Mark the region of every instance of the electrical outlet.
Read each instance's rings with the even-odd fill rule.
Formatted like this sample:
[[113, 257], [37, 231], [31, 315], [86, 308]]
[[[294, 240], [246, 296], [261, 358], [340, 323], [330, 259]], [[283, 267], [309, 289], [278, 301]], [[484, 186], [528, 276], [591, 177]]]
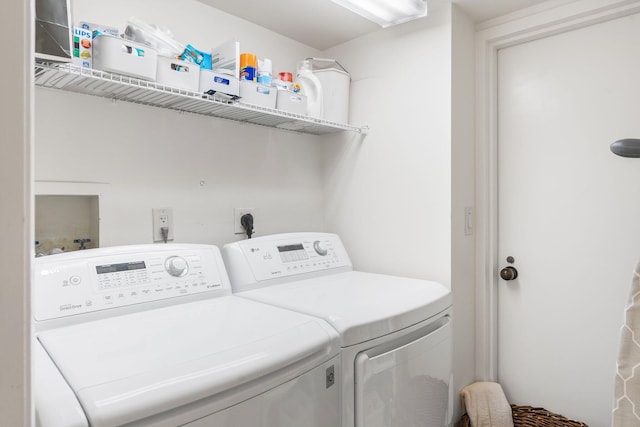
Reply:
[[234, 234], [245, 234], [245, 230], [243, 228], [241, 224], [241, 217], [245, 214], [249, 213], [253, 215], [255, 221], [255, 208], [234, 208]]
[[163, 227], [168, 227], [168, 234], [167, 241], [173, 240], [173, 213], [171, 208], [152, 208], [153, 220], [153, 242], [163, 242], [164, 240], [162, 236], [161, 229]]

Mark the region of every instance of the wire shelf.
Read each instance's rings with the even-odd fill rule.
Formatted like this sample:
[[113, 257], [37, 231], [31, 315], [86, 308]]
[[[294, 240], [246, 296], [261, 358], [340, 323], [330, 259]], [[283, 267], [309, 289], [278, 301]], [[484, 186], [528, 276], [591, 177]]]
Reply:
[[367, 126], [361, 127], [326, 121], [296, 114], [235, 101], [222, 100], [202, 93], [179, 89], [135, 78], [92, 69], [83, 68], [70, 64], [37, 62], [35, 68], [35, 84], [40, 87], [49, 88], [119, 100], [197, 114], [286, 130], [318, 135], [347, 131], [365, 134], [369, 131]]

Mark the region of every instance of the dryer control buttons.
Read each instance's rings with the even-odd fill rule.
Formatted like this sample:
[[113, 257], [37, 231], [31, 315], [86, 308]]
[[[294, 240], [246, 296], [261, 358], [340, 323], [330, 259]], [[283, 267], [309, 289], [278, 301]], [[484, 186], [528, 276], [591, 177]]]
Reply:
[[318, 240], [317, 240], [313, 242], [313, 247], [316, 253], [321, 256], [326, 256], [328, 252], [327, 248], [323, 245], [323, 243]]
[[187, 261], [183, 258], [178, 256], [171, 256], [165, 260], [165, 268], [168, 273], [172, 276], [177, 277], [181, 277], [185, 276], [188, 272], [189, 268]]

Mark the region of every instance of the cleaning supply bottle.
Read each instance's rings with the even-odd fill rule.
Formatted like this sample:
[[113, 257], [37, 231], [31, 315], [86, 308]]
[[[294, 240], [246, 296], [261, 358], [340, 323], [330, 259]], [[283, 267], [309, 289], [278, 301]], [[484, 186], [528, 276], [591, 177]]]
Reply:
[[307, 97], [307, 115], [311, 117], [322, 119], [323, 103], [323, 96], [321, 83], [319, 79], [314, 75], [310, 61], [304, 60], [298, 64], [296, 79], [296, 83], [300, 85], [301, 89], [301, 93]]
[[256, 81], [257, 79], [256, 73], [257, 69], [257, 58], [255, 54], [249, 53], [240, 53], [240, 73], [239, 77], [241, 81], [242, 80]]
[[272, 79], [272, 63], [270, 59], [266, 58], [262, 59], [258, 59], [257, 82], [271, 87]]

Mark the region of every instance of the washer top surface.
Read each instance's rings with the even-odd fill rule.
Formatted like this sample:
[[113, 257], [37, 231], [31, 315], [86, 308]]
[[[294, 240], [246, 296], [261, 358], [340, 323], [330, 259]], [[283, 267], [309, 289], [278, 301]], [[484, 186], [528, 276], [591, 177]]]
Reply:
[[[91, 426], [106, 427], [123, 425], [197, 402], [224, 400], [231, 396], [238, 401], [246, 400], [323, 363], [339, 353], [338, 333], [321, 319], [231, 295], [229, 281], [218, 249], [214, 246], [198, 245], [142, 245], [89, 250], [35, 260], [35, 335], [45, 353], [38, 351], [46, 363], [53, 362], [77, 398]], [[38, 390], [47, 389], [48, 383], [37, 383]], [[46, 393], [40, 393], [46, 402]]]
[[318, 319], [233, 296], [217, 298], [135, 313], [53, 329], [40, 333], [36, 336], [78, 397], [92, 425], [119, 425], [130, 422], [236, 388], [305, 359], [327, 359], [338, 352], [337, 334]]
[[325, 320], [337, 330], [341, 337], [341, 346], [345, 347], [363, 342], [395, 332], [430, 318], [451, 306], [451, 298], [450, 291], [439, 283], [429, 281], [354, 271], [350, 271], [295, 281], [238, 293], [240, 296], [319, 317]]

